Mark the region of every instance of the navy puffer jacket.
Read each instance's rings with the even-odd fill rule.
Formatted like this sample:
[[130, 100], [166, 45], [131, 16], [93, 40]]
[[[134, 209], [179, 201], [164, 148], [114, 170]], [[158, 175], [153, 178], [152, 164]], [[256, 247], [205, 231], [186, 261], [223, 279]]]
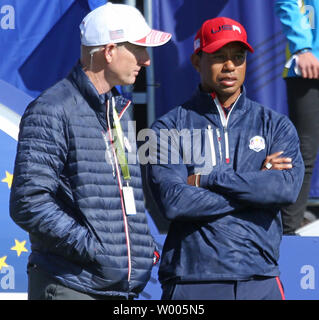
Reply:
[[[30, 263], [35, 264], [65, 285], [83, 292], [106, 295], [135, 296], [142, 291], [149, 279], [153, 263], [155, 244], [150, 234], [145, 213], [140, 168], [138, 162], [129, 165], [131, 177], [130, 185], [134, 188], [137, 215], [124, 215], [122, 193], [119, 187], [123, 182], [121, 171], [114, 158], [107, 128], [106, 103], [111, 94], [100, 96], [78, 63], [71, 72], [69, 76], [46, 91], [28, 106], [22, 118], [10, 202], [10, 214], [13, 220], [30, 234], [32, 252], [29, 259]], [[136, 153], [132, 134], [128, 135], [129, 117], [127, 110], [130, 102], [113, 90], [117, 110], [125, 137], [131, 153]], [[110, 116], [112, 120], [112, 107]]]

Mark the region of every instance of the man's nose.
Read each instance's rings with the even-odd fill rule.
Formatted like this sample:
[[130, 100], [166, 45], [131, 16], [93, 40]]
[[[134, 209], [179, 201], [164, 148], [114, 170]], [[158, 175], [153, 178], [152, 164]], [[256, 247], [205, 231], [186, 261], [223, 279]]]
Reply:
[[151, 62], [149, 54], [146, 48], [145, 48], [139, 59], [139, 64], [142, 66], [146, 66], [144, 67], [150, 66]]
[[224, 63], [224, 67], [223, 65], [224, 70], [231, 71], [235, 70], [235, 63], [231, 60], [233, 59], [228, 58]]

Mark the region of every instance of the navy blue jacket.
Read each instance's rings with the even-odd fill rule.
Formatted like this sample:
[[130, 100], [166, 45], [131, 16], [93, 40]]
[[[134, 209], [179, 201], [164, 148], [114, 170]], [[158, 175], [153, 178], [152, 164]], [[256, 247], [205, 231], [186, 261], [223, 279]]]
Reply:
[[[156, 121], [152, 127], [156, 132], [158, 148], [153, 153], [149, 169], [150, 187], [160, 209], [171, 222], [163, 250], [159, 273], [159, 278], [162, 283], [171, 280], [183, 282], [188, 281], [236, 280], [248, 279], [258, 276], [279, 276], [278, 260], [282, 231], [280, 207], [294, 202], [300, 190], [304, 172], [304, 166], [299, 149], [299, 141], [295, 128], [287, 117], [248, 99], [243, 92], [226, 118], [218, 100], [211, 95], [198, 90], [190, 100], [181, 106], [175, 108]], [[293, 169], [280, 171], [276, 170], [261, 171], [266, 156], [281, 150], [285, 153], [281, 156], [293, 158]], [[187, 185], [187, 177], [195, 173], [201, 173], [200, 187]]]
[[[32, 250], [29, 260], [67, 286], [84, 292], [105, 295], [135, 296], [142, 291], [150, 277], [153, 261], [155, 246], [153, 239], [150, 234], [145, 213], [140, 169], [139, 164], [131, 159], [129, 167], [131, 176], [130, 184], [134, 189], [137, 215], [125, 215], [123, 209], [122, 193], [119, 187], [123, 182], [121, 171], [114, 158], [110, 141], [106, 117], [106, 103], [110, 95], [99, 95], [79, 64], [71, 72], [69, 76], [46, 91], [28, 106], [22, 118], [10, 202], [10, 213], [13, 220], [30, 234]], [[135, 132], [129, 136], [128, 131], [130, 117], [127, 111], [130, 103], [114, 90], [112, 91], [124, 134], [131, 145], [130, 153], [137, 153], [134, 144]], [[109, 118], [112, 119], [112, 107]]]

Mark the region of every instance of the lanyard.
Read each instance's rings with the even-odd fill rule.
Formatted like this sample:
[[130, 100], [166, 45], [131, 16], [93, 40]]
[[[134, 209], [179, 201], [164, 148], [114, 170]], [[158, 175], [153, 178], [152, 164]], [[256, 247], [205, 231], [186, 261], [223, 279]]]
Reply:
[[116, 156], [120, 165], [122, 173], [124, 180], [128, 182], [131, 178], [129, 170], [129, 168], [125, 154], [124, 143], [124, 137], [120, 121], [117, 112], [115, 108], [114, 98], [112, 96], [112, 106], [114, 123], [115, 133], [113, 137], [113, 141], [115, 148]]

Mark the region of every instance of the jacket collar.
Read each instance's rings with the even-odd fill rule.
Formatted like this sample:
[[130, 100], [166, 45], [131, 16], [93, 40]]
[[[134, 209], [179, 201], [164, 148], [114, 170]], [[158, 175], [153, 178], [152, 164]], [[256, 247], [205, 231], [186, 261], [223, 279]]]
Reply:
[[73, 67], [73, 68], [67, 78], [76, 86], [90, 106], [96, 111], [100, 113], [106, 113], [106, 107], [107, 101], [111, 99], [112, 95], [115, 99], [116, 109], [119, 114], [122, 114], [122, 110], [124, 112], [127, 106], [129, 105], [130, 101], [124, 98], [115, 87], [107, 93], [103, 94], [99, 94], [97, 90], [93, 84], [83, 70], [80, 61]]
[[[196, 109], [204, 113], [218, 113], [218, 110], [216, 104], [215, 104], [211, 94], [212, 93], [208, 93], [201, 90], [201, 86], [199, 85], [196, 90], [194, 96], [195, 101]], [[237, 101], [235, 106], [233, 111], [232, 109], [232, 113], [245, 113], [247, 109], [247, 104], [245, 103], [246, 99], [246, 90], [244, 86], [243, 85], [241, 95]]]

